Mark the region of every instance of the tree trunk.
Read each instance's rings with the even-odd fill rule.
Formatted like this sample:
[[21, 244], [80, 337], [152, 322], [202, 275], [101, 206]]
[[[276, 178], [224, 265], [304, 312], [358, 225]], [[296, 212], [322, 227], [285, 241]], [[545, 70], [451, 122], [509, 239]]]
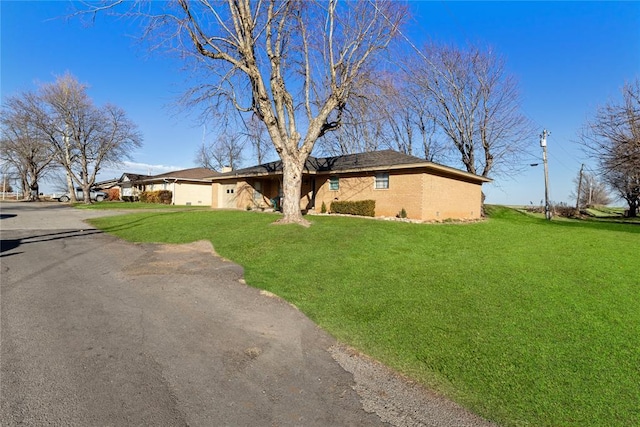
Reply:
[[82, 187], [83, 191], [83, 202], [86, 204], [91, 204], [92, 202], [90, 196], [90, 186], [86, 185], [83, 183]]
[[310, 226], [309, 222], [303, 218], [300, 207], [302, 176], [303, 167], [306, 159], [301, 162], [295, 159], [286, 157], [288, 158], [283, 159], [283, 195], [282, 210], [284, 217], [276, 222], [283, 224], [295, 223], [305, 226]]
[[77, 202], [76, 194], [73, 181], [70, 173], [68, 171], [66, 175], [67, 184], [68, 192], [69, 190], [70, 200], [73, 202]]

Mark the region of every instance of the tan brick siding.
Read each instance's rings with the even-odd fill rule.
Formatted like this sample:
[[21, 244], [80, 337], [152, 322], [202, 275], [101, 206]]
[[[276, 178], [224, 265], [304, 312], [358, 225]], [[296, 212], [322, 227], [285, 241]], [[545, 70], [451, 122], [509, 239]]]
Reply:
[[481, 215], [481, 185], [452, 179], [441, 176], [425, 174], [424, 210], [423, 217], [424, 220], [471, 219], [478, 219]]
[[321, 206], [324, 201], [328, 211], [333, 200], [343, 201], [376, 200], [375, 216], [395, 217], [404, 208], [408, 214], [408, 218], [421, 219], [422, 209], [421, 205], [422, 201], [420, 197], [422, 184], [420, 174], [389, 174], [389, 189], [375, 189], [375, 173], [370, 173], [365, 176], [339, 176], [339, 190], [330, 190], [329, 176], [317, 177], [316, 211], [320, 211]]
[[[320, 212], [323, 201], [328, 211], [333, 200], [351, 201], [372, 199], [376, 201], [376, 216], [395, 217], [404, 207], [408, 218], [420, 220], [473, 219], [480, 218], [481, 200], [481, 185], [472, 183], [449, 177], [431, 174], [418, 170], [389, 171], [389, 189], [375, 189], [375, 173], [340, 175], [338, 190], [330, 190], [329, 175], [317, 175], [304, 178], [300, 206], [302, 210], [310, 209], [313, 205], [313, 184], [315, 179], [315, 211]], [[278, 197], [279, 179], [256, 178], [238, 181], [235, 186], [235, 199], [232, 207], [245, 210], [247, 206], [258, 207], [269, 207], [271, 199]], [[236, 181], [223, 181], [212, 184], [212, 208], [222, 207], [220, 193], [225, 187]], [[260, 181], [262, 197], [255, 198], [254, 187]]]

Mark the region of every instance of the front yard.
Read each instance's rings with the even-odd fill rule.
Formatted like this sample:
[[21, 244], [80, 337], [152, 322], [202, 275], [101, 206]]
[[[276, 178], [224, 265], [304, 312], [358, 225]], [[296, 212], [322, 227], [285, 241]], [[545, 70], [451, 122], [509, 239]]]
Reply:
[[506, 426], [632, 426], [640, 420], [640, 261], [640, 225], [562, 220], [547, 222], [507, 208], [492, 207], [488, 221], [468, 224], [414, 224], [329, 216], [308, 217], [314, 224], [309, 228], [271, 225], [276, 215], [234, 211], [200, 211], [137, 213], [91, 220], [95, 226], [131, 241], [183, 243], [207, 238], [220, 255], [245, 266], [247, 284], [271, 291], [290, 301], [338, 339], [349, 344], [490, 419]]

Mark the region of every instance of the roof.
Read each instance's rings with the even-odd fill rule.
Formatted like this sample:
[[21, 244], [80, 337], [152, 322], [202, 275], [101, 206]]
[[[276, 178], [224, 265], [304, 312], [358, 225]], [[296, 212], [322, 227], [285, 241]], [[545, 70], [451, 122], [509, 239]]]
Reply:
[[93, 186], [94, 188], [98, 188], [102, 189], [103, 188], [107, 189], [113, 187], [119, 183], [119, 179], [117, 178], [112, 178], [112, 179], [100, 181], [101, 182], [95, 182]]
[[118, 182], [123, 182], [125, 177], [132, 182], [148, 182], [161, 181], [165, 179], [184, 181], [206, 181], [210, 178], [219, 174], [217, 171], [206, 168], [199, 167], [193, 168], [169, 172], [157, 175], [143, 175], [128, 173], [124, 173]]
[[[323, 158], [309, 157], [305, 165], [305, 173], [312, 174], [325, 174], [369, 171], [423, 168], [450, 174], [480, 182], [490, 182], [491, 179], [473, 174], [457, 169], [424, 160], [420, 158], [391, 150], [376, 151]], [[216, 175], [215, 180], [236, 177], [247, 177], [282, 173], [282, 161], [276, 161]]]
[[118, 182], [123, 182], [125, 177], [130, 181], [137, 181], [145, 179], [150, 178], [150, 175], [145, 175], [129, 173], [123, 173]]
[[185, 180], [194, 179], [203, 179], [210, 178], [214, 176], [219, 175], [219, 172], [211, 169], [200, 167], [196, 167], [198, 168], [193, 168], [175, 171], [168, 172], [163, 174], [155, 175], [147, 178], [153, 179], [170, 178], [187, 179]]

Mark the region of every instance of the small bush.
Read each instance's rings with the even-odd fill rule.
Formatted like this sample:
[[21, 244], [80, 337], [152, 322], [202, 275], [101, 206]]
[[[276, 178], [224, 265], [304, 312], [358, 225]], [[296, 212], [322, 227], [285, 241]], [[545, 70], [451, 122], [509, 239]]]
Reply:
[[107, 199], [109, 201], [116, 201], [120, 199], [120, 190], [117, 188], [113, 188], [106, 190], [107, 196], [108, 194]]
[[552, 212], [556, 215], [562, 217], [572, 218], [576, 216], [577, 212], [575, 208], [563, 202], [551, 206]]
[[332, 202], [330, 208], [333, 213], [375, 217], [375, 200], [363, 200], [361, 201], [336, 201]]
[[168, 190], [161, 190], [159, 191], [158, 192], [158, 197], [160, 201], [160, 203], [167, 204], [171, 204], [173, 196], [172, 197], [172, 192]]
[[405, 209], [406, 208], [402, 208], [398, 215], [399, 218], [407, 218], [407, 213]]
[[135, 202], [139, 200], [138, 196], [122, 196], [122, 200], [125, 202]]
[[139, 198], [141, 202], [146, 203], [167, 204], [171, 204], [172, 198], [172, 192], [168, 190], [159, 190], [157, 191], [145, 191], [141, 193]]
[[327, 207], [325, 202], [323, 200], [321, 207], [321, 213], [323, 213], [323, 214], [327, 212]]

